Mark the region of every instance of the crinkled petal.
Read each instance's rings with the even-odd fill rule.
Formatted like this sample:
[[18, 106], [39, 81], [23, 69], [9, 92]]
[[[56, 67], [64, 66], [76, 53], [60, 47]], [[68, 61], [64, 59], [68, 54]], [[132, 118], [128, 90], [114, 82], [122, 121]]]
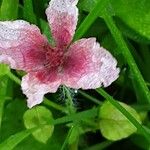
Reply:
[[31, 108], [36, 105], [41, 103], [43, 100], [45, 94], [50, 92], [52, 93], [56, 92], [60, 84], [60, 80], [56, 80], [49, 82], [51, 81], [47, 82], [44, 82], [44, 83], [39, 80], [36, 76], [35, 74], [27, 74], [27, 75], [23, 77], [21, 85], [22, 87], [23, 92], [27, 97], [28, 98], [27, 101], [28, 107]]
[[82, 39], [76, 42], [72, 45], [71, 46], [66, 55], [64, 66], [63, 84], [72, 88], [79, 89], [79, 88], [86, 89], [94, 89], [103, 86], [105, 87], [108, 86], [114, 81], [118, 78], [119, 70], [116, 66], [117, 65], [117, 61], [113, 57], [108, 51], [101, 47], [100, 47], [99, 43], [97, 43], [95, 38], [90, 38], [88, 39]]
[[76, 27], [78, 18], [78, 10], [76, 6], [78, 1], [79, 0], [51, 0], [49, 4], [49, 6], [46, 11], [46, 12], [50, 26], [53, 37], [55, 40], [57, 46], [60, 47], [64, 47], [68, 45], [71, 41], [75, 32]]
[[0, 63], [5, 63], [10, 64], [10, 65], [13, 69], [17, 69], [27, 71], [35, 70], [39, 69], [43, 67], [43, 63], [45, 60], [45, 55], [44, 46], [47, 45], [47, 39], [42, 35], [41, 35], [40, 31], [37, 26], [31, 25], [27, 22], [20, 20], [16, 20], [18, 21], [3, 21], [5, 22], [0, 21]]

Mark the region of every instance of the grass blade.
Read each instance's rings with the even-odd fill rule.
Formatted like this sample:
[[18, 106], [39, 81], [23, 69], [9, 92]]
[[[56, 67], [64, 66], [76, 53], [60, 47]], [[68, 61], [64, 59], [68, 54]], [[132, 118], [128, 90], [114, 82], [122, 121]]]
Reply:
[[18, 8], [19, 0], [3, 0], [1, 5], [0, 14], [0, 19], [3, 20], [13, 19], [17, 19], [18, 13]]
[[2, 116], [3, 116], [4, 104], [6, 99], [5, 99], [7, 88], [8, 78], [7, 78], [4, 76], [0, 78], [0, 128], [1, 130]]
[[0, 149], [3, 150], [12, 150], [14, 148], [22, 141], [31, 134], [31, 130], [27, 130], [20, 132], [15, 134], [15, 135], [10, 136], [10, 137], [0, 144]]
[[138, 68], [132, 55], [125, 42], [121, 33], [116, 26], [112, 18], [108, 13], [107, 11], [104, 11], [104, 18], [106, 23], [112, 34], [112, 35], [116, 41], [116, 42], [120, 48], [121, 51], [122, 49], [122, 54], [127, 62], [131, 70], [133, 78], [133, 81], [136, 81], [137, 85], [140, 88], [135, 88], [135, 90], [139, 90], [135, 92], [138, 93], [138, 92], [142, 93], [143, 97], [140, 102], [141, 103], [150, 103], [150, 93], [148, 88]]
[[102, 9], [103, 10], [106, 5], [108, 1], [109, 0], [99, 0], [95, 5], [95, 7], [93, 9], [88, 15], [85, 19], [81, 24], [76, 32], [74, 39], [75, 40], [77, 40], [81, 38], [92, 24], [96, 19], [100, 13]]
[[102, 150], [108, 148], [110, 145], [114, 143], [115, 142], [109, 141], [104, 141], [104, 142], [97, 144], [86, 149], [83, 150]]
[[30, 22], [30, 23], [37, 24], [36, 18], [33, 8], [33, 1], [31, 0], [24, 0], [24, 12], [23, 10], [24, 19]]
[[79, 90], [78, 92], [83, 96], [89, 100], [95, 103], [95, 104], [102, 105], [102, 102], [97, 99], [94, 97], [90, 95], [83, 91]]
[[71, 127], [69, 130], [69, 131], [66, 138], [65, 139], [65, 140], [61, 148], [61, 150], [65, 150], [65, 148], [67, 144], [72, 131], [74, 127]]
[[69, 116], [62, 117], [55, 120], [50, 123], [56, 125], [65, 123], [74, 121], [74, 120], [78, 121], [82, 120], [96, 117], [98, 113], [98, 108], [93, 108], [91, 109], [77, 113], [69, 115]]

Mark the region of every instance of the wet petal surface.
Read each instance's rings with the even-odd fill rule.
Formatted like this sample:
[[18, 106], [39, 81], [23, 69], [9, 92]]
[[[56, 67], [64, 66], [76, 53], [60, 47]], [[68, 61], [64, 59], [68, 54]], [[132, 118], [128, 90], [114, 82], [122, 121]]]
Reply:
[[79, 89], [79, 88], [86, 89], [94, 89], [99, 87], [103, 85], [104, 87], [108, 86], [114, 81], [118, 78], [119, 70], [116, 66], [117, 64], [116, 60], [113, 57], [108, 51], [103, 48], [97, 43], [95, 38], [91, 38], [87, 39], [82, 39], [76, 42], [72, 45], [71, 46], [66, 55], [66, 59], [64, 65], [64, 75], [63, 84], [72, 88]]
[[30, 108], [36, 105], [41, 103], [43, 100], [45, 94], [51, 92], [49, 93], [53, 93], [56, 92], [60, 84], [60, 80], [50, 80], [49, 82], [45, 82], [45, 83], [40, 81], [39, 78], [37, 78], [36, 74], [32, 74], [34, 73], [30, 74], [27, 74], [27, 75], [23, 77], [21, 85], [22, 87], [23, 92], [27, 97], [28, 98], [27, 101], [28, 107]]
[[59, 47], [66, 47], [71, 41], [75, 32], [76, 27], [78, 18], [78, 10], [76, 6], [78, 0], [51, 0], [49, 4], [49, 6], [46, 11], [47, 16], [50, 26], [52, 33], [53, 36], [56, 42], [56, 45]]
[[10, 64], [10, 66], [14, 69], [22, 70], [27, 71], [40, 70], [38, 69], [43, 68], [43, 64], [45, 60], [45, 55], [44, 46], [48, 44], [46, 38], [42, 35], [41, 35], [40, 31], [37, 26], [31, 25], [27, 22], [20, 20], [16, 20], [18, 21], [7, 21], [1, 22], [0, 20], [0, 63], [5, 63]]

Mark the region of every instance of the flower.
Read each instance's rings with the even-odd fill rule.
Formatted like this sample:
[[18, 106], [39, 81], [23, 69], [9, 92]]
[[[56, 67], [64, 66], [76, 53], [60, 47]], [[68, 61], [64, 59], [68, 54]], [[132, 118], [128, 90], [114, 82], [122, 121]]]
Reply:
[[78, 10], [76, 6], [78, 1], [79, 0], [51, 0], [47, 9], [46, 12], [48, 20], [55, 43], [55, 47], [51, 46], [45, 36], [41, 34], [41, 33], [37, 26], [31, 25], [27, 22], [22, 20], [10, 21], [0, 21], [0, 63], [4, 63], [9, 64], [12, 69], [22, 70], [28, 73], [23, 77], [21, 85], [23, 92], [27, 97], [28, 108], [30, 108], [42, 102], [44, 94], [51, 92], [52, 93], [56, 92], [60, 85], [65, 85], [72, 88], [77, 89], [81, 88], [84, 89], [94, 89], [103, 86], [105, 87], [110, 85], [114, 81], [118, 78], [119, 70], [116, 66], [117, 62], [109, 52], [102, 47], [97, 43], [95, 38], [85, 38], [72, 43], [71, 42], [74, 35], [77, 23], [78, 17]]

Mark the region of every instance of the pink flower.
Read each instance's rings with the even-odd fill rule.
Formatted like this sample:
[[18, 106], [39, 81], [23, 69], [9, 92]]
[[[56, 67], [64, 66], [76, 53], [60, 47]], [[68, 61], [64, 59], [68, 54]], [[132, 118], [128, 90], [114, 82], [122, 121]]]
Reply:
[[47, 16], [48, 20], [56, 46], [54, 47], [51, 46], [45, 36], [41, 34], [37, 26], [31, 25], [27, 22], [21, 20], [13, 21], [0, 21], [0, 63], [4, 63], [9, 64], [12, 69], [16, 69], [25, 71], [28, 73], [23, 77], [21, 86], [22, 86], [23, 93], [27, 96], [28, 107], [30, 108], [42, 102], [44, 94], [49, 92], [53, 93], [57, 91], [58, 87], [62, 84], [75, 89], [83, 88], [81, 89], [94, 89], [99, 87], [103, 85], [105, 87], [110, 85], [114, 81], [118, 78], [119, 70], [120, 69], [116, 68], [117, 63], [111, 54], [97, 43], [95, 38], [81, 39], [72, 44], [71, 42], [74, 35], [77, 23], [78, 17], [78, 10], [76, 6], [78, 0], [51, 0], [50, 4], [46, 11]]

